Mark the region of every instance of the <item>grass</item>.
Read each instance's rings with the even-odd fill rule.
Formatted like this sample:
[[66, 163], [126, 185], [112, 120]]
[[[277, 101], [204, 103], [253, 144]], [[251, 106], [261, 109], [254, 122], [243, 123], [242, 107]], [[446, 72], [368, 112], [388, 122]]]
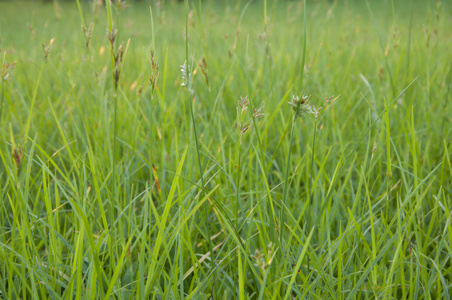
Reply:
[[[0, 1], [0, 46], [2, 66], [0, 109], [0, 299], [439, 299], [450, 299], [452, 276], [452, 234], [451, 95], [452, 80], [451, 45], [452, 7], [448, 1], [251, 1], [191, 1], [184, 4], [174, 1], [138, 2], [126, 7], [115, 2], [107, 7], [84, 1], [43, 3]], [[187, 75], [183, 78], [180, 70], [185, 61]]]

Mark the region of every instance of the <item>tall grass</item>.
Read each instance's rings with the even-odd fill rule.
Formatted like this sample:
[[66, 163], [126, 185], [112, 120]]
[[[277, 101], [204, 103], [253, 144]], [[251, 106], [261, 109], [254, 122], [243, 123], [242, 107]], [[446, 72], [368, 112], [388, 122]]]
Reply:
[[118, 1], [107, 1], [105, 6], [79, 1], [49, 5], [33, 2], [0, 2], [0, 46], [2, 68], [0, 110], [0, 299], [391, 299], [450, 299], [451, 287], [451, 163], [450, 96], [452, 72], [450, 60], [452, 7], [447, 1], [187, 1], [175, 1], [136, 2], [128, 6]]

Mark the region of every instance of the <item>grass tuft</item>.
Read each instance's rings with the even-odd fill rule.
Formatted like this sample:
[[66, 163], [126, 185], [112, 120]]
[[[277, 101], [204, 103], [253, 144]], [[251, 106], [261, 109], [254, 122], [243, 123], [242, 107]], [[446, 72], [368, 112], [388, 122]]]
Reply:
[[451, 109], [452, 65], [450, 61], [452, 9], [450, 2], [410, 0], [392, 1], [143, 1], [55, 1], [50, 5], [36, 1], [0, 1], [0, 201], [0, 299], [449, 299], [451, 294], [452, 204]]

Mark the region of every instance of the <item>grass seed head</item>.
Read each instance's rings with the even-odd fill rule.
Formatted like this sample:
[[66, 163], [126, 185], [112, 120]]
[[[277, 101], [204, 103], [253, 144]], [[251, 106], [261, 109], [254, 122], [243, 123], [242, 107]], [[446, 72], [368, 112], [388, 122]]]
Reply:
[[51, 47], [53, 44], [55, 39], [53, 38], [52, 38], [47, 46], [45, 42], [42, 42], [42, 48], [44, 53], [44, 57], [47, 62], [48, 58], [48, 57], [50, 53]]
[[249, 100], [247, 96], [243, 97], [241, 95], [240, 100], [237, 100], [238, 106], [237, 111], [238, 109], [237, 116], [237, 120], [235, 123], [235, 127], [237, 130], [239, 134], [240, 138], [240, 145], [242, 142], [242, 138], [245, 133], [250, 129], [250, 125], [248, 123], [244, 122], [245, 113], [249, 105]]
[[15, 68], [16, 62], [12, 62], [14, 63], [7, 63], [2, 65], [0, 75], [2, 80], [8, 80], [10, 75], [10, 71]]
[[254, 265], [259, 268], [264, 272], [271, 264], [273, 260], [274, 254], [273, 244], [271, 241], [267, 246], [267, 251], [266, 255], [263, 253], [261, 253], [260, 249], [256, 248], [255, 253], [254, 255], [250, 255], [254, 262]]
[[241, 137], [249, 130], [250, 126], [249, 124], [245, 123], [235, 122], [234, 125]]
[[262, 111], [264, 107], [263, 106], [260, 108], [256, 110], [253, 106], [253, 118], [256, 119], [263, 117], [265, 115], [262, 112]]
[[91, 22], [88, 28], [87, 27], [83, 27], [83, 30], [85, 38], [85, 48], [88, 50], [92, 35], [92, 30], [94, 26], [95, 25]]
[[36, 34], [36, 30], [32, 25], [28, 24], [27, 25], [28, 29], [32, 36], [32, 38], [35, 38]]
[[209, 86], [208, 73], [208, 69], [205, 56], [204, 56], [202, 60], [201, 67], [201, 71], [205, 78], [207, 86], [208, 84]]
[[152, 90], [153, 92], [155, 89], [155, 88], [159, 73], [159, 65], [156, 59], [154, 49], [151, 48], [150, 52], [151, 56], [151, 69], [150, 82]]
[[326, 97], [323, 105], [318, 107], [313, 106], [310, 101], [306, 100], [310, 97], [308, 96], [302, 96], [301, 98], [295, 95], [294, 95], [292, 99], [292, 101], [288, 102], [290, 106], [292, 106], [293, 110], [294, 110], [297, 117], [302, 117], [306, 115], [312, 115], [317, 120], [320, 115], [325, 111], [328, 106], [333, 100], [333, 96], [329, 97]]
[[115, 30], [109, 31], [107, 29], [107, 36], [110, 43], [110, 47], [114, 62], [114, 68], [113, 75], [115, 91], [116, 91], [119, 83], [120, 74], [121, 70], [120, 71], [120, 66], [123, 60], [124, 49], [123, 44], [120, 45], [116, 51], [115, 50], [114, 44], [117, 36], [118, 31], [116, 28]]
[[21, 148], [19, 147], [15, 147], [12, 154], [16, 165], [17, 171], [18, 176], [20, 173], [20, 167], [23, 156], [23, 152]]
[[111, 32], [107, 30], [107, 36], [111, 46], [113, 47], [118, 31], [117, 29], [113, 30]]
[[114, 55], [114, 60], [115, 70], [114, 74], [115, 90], [117, 90], [118, 82], [119, 84], [120, 72], [121, 72], [120, 67], [121, 62], [122, 64], [124, 50], [123, 45], [124, 44], [121, 44], [118, 49], [116, 53]]
[[374, 153], [376, 152], [378, 145], [377, 141], [376, 143], [375, 141], [374, 146], [372, 150], [371, 159], [374, 157]]
[[186, 60], [183, 65], [180, 66], [181, 70], [182, 83], [181, 86], [186, 87], [191, 93], [191, 82], [192, 78], [191, 69], [189, 65], [187, 65]]
[[131, 5], [126, 2], [128, 1], [120, 1], [118, 0], [117, 3], [117, 7], [118, 7], [122, 10], [124, 10]]
[[293, 94], [292, 101], [288, 102], [288, 103], [293, 109], [297, 117], [302, 117], [308, 114], [311, 114], [311, 107], [310, 102], [305, 103], [307, 102], [308, 96], [302, 96], [301, 98]]
[[241, 109], [242, 113], [246, 111], [249, 104], [249, 101], [247, 96], [243, 97], [242, 96], [240, 100], [237, 100], [238, 104]]

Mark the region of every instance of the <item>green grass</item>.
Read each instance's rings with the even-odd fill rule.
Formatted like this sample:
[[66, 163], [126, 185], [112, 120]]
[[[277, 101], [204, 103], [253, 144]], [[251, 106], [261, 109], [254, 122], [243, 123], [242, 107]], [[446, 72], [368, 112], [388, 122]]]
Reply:
[[[191, 1], [183, 3], [167, 1], [161, 6], [142, 1], [121, 9], [115, 2], [106, 7], [87, 2], [0, 2], [0, 45], [2, 69], [0, 108], [0, 299], [289, 299], [449, 299], [452, 292], [452, 164], [451, 96], [452, 80], [452, 7], [449, 1], [295, 1]], [[294, 96], [309, 95], [308, 101], [318, 109], [332, 96], [316, 119], [311, 113], [296, 117], [296, 111], [308, 109], [304, 104], [289, 106]], [[248, 110], [241, 110], [236, 101], [248, 96]], [[185, 60], [190, 67], [185, 81], [180, 70]], [[118, 29], [112, 48], [106, 33]], [[262, 108], [263, 117], [257, 118], [253, 110]], [[150, 77], [157, 80], [154, 89]]]

